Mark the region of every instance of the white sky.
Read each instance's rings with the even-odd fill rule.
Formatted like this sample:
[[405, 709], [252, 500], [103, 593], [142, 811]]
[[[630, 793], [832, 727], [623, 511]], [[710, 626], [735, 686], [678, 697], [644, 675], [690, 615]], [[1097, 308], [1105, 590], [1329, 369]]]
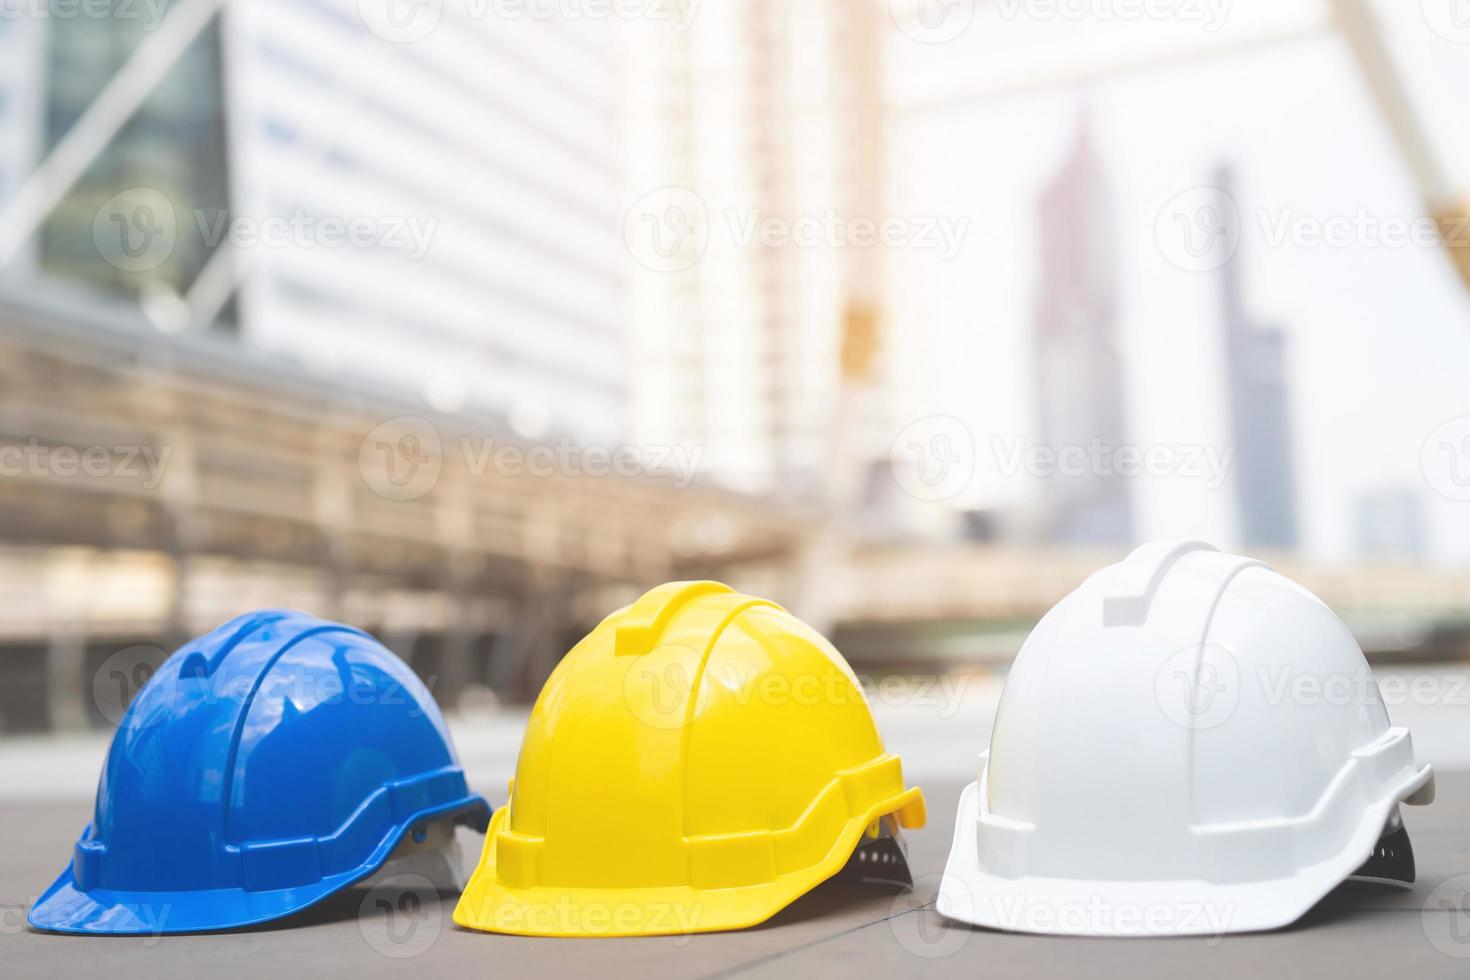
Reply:
[[[1433, 559], [1442, 564], [1470, 565], [1470, 505], [1435, 495], [1422, 473], [1420, 449], [1439, 424], [1470, 411], [1470, 298], [1438, 248], [1270, 247], [1260, 218], [1353, 216], [1361, 209], [1381, 218], [1413, 219], [1424, 211], [1412, 180], [1343, 43], [1324, 38], [1252, 51], [1192, 66], [1135, 73], [1073, 91], [1024, 96], [906, 117], [893, 128], [893, 201], [898, 214], [966, 214], [973, 222], [962, 254], [946, 265], [929, 254], [897, 256], [893, 272], [895, 335], [907, 385], [900, 413], [957, 415], [975, 432], [981, 474], [964, 503], [981, 506], [1017, 505], [1036, 492], [1034, 478], [1004, 479], [994, 464], [990, 437], [1034, 436], [1029, 347], [1038, 285], [1036, 198], [1070, 149], [1078, 113], [1089, 106], [1115, 215], [1123, 311], [1121, 317], [1133, 438], [1139, 446], [1229, 443], [1216, 276], [1182, 271], [1169, 263], [1156, 242], [1155, 218], [1174, 195], [1209, 183], [1219, 162], [1234, 162], [1246, 232], [1236, 261], [1244, 263], [1247, 302], [1256, 319], [1287, 328], [1304, 549], [1312, 559], [1341, 562], [1354, 558], [1353, 501], [1368, 490], [1400, 486], [1422, 494], [1429, 512]], [[1438, 144], [1470, 181], [1470, 120], [1463, 108], [1470, 85], [1470, 44], [1453, 44], [1429, 30], [1417, 0], [1382, 4], [1398, 55], [1435, 127]], [[1142, 537], [1201, 535], [1227, 545], [1234, 543], [1233, 491], [1209, 491], [1197, 480], [1142, 478], [1136, 488]], [[1048, 38], [1077, 25], [998, 22], [980, 14], [968, 39], [929, 47], [899, 39], [893, 63], [898, 72], [948, 57], [983, 57], [985, 47], [1006, 47], [1001, 30]], [[1249, 16], [1244, 0], [1231, 16]]]

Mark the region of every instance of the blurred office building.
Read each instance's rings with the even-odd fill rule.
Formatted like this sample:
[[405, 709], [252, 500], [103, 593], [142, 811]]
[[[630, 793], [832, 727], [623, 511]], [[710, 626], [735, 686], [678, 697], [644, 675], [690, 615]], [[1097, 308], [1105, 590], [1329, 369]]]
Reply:
[[[0, 730], [93, 724], [87, 677], [120, 649], [164, 650], [249, 608], [287, 604], [378, 632], [454, 704], [459, 692], [481, 684], [517, 697], [534, 692], [576, 631], [639, 585], [678, 577], [728, 577], [722, 564], [790, 552], [796, 531], [775, 509], [658, 476], [700, 477], [662, 456], [644, 460], [650, 479], [579, 479], [628, 438], [629, 355], [617, 32], [604, 19], [521, 17], [445, 4], [439, 26], [416, 38], [385, 39], [352, 0], [181, 0], [166, 6], [162, 24], [119, 16], [0, 18], [0, 209], [0, 248], [0, 447], [40, 462], [0, 481], [1, 568], [15, 614], [0, 632]], [[488, 452], [506, 447], [553, 452], [550, 474], [495, 463]], [[102, 476], [64, 462], [100, 454], [111, 462]]]
[[[1035, 325], [1034, 371], [1041, 444], [1058, 453], [1086, 453], [1096, 445], [1112, 452], [1128, 444], [1124, 381], [1119, 339], [1115, 228], [1102, 166], [1085, 116], [1081, 118], [1069, 159], [1043, 192], [1039, 203], [1040, 285]], [[1079, 474], [1059, 472], [1043, 483], [1042, 535], [1051, 542], [1068, 545], [1128, 545], [1134, 538], [1134, 525], [1128, 480], [1116, 473], [1094, 472]]]
[[1413, 563], [1423, 562], [1428, 552], [1427, 516], [1423, 496], [1412, 488], [1395, 487], [1376, 490], [1361, 496], [1355, 504], [1355, 528], [1359, 555], [1365, 559]]
[[[1241, 542], [1246, 549], [1293, 551], [1298, 545], [1295, 464], [1289, 386], [1286, 361], [1286, 335], [1282, 329], [1256, 323], [1247, 309], [1242, 280], [1242, 256], [1239, 252], [1221, 269], [1221, 312], [1225, 337], [1225, 360], [1234, 445]], [[1235, 172], [1229, 167], [1219, 169], [1214, 186], [1233, 198], [1236, 188]]]
[[[229, 171], [224, 112], [225, 89], [219, 23], [212, 19], [173, 61], [129, 117], [100, 122], [95, 114], [84, 124], [84, 116], [108, 89], [120, 94], [123, 86], [110, 84], [134, 57], [146, 57], [157, 26], [117, 5], [109, 16], [46, 17], [39, 28], [45, 71], [35, 90], [44, 103], [43, 151], [48, 155], [79, 129], [109, 137], [47, 214], [36, 236], [41, 273], [106, 296], [135, 295], [158, 316], [175, 316], [215, 250], [200, 229], [203, 220], [230, 215]], [[187, 329], [191, 323], [159, 321], [168, 328]]]
[[242, 293], [243, 314], [259, 324], [257, 342], [355, 366], [378, 377], [421, 379], [436, 407], [501, 409], [529, 439], [553, 432], [591, 440], [617, 440], [624, 432], [627, 380], [624, 282], [615, 258], [618, 248], [615, 51], [605, 26], [594, 21], [470, 17], [473, 6], [445, 5], [441, 27], [416, 43], [386, 43], [363, 28], [356, 0], [304, 4], [275, 0], [234, 5], [229, 50], [240, 75], [235, 94], [236, 193], [247, 214], [333, 214], [377, 220], [381, 247], [362, 252], [312, 248], [269, 254], [270, 265]]
[[[447, 4], [440, 28], [401, 44], [375, 34], [353, 0], [254, 0], [220, 7], [48, 219], [42, 233], [45, 270], [106, 289], [138, 292], [150, 317], [162, 330], [234, 332], [250, 348], [300, 361], [317, 373], [368, 383], [444, 410], [499, 414], [523, 437], [562, 436], [613, 441], [626, 432], [626, 302], [615, 200], [621, 172], [615, 141], [617, 63], [612, 35], [596, 22], [481, 16]], [[129, 59], [170, 57], [152, 46], [167, 33], [119, 16], [49, 21], [46, 141], [53, 148]]]
[[[42, 22], [30, 17], [0, 17], [0, 204], [11, 198], [33, 166], [41, 147], [43, 127], [43, 105], [41, 97], [41, 80], [43, 76]], [[29, 261], [30, 253], [27, 249], [16, 261], [17, 265]]]
[[[883, 129], [878, 17], [856, 17], [841, 0], [752, 0], [703, 5], [689, 29], [677, 32], [664, 23], [638, 24], [630, 33], [626, 143], [630, 151], [630, 222], [643, 218], [666, 232], [697, 224], [701, 241], [687, 260], [656, 268], [636, 265], [632, 290], [639, 383], [634, 402], [641, 441], [703, 446], [705, 473], [728, 485], [753, 491], [820, 492], [844, 424], [862, 430], [863, 409], [842, 403], [844, 381], [882, 382], [866, 370], [881, 325], [882, 249], [853, 247], [845, 239], [850, 222], [882, 215]], [[852, 448], [859, 457], [879, 451], [854, 430]], [[833, 418], [843, 410], [858, 414], [856, 421]]]

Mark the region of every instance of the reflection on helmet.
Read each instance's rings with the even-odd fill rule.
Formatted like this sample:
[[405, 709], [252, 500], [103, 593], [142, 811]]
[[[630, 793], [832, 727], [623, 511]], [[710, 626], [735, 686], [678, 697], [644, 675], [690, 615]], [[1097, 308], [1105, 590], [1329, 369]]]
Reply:
[[1006, 682], [988, 752], [980, 757], [978, 779], [964, 792], [937, 909], [952, 919], [1017, 931], [1098, 935], [1209, 934], [1267, 929], [1289, 924], [1351, 874], [1412, 881], [1413, 856], [1396, 815], [1400, 803], [1429, 803], [1433, 796], [1433, 772], [1416, 763], [1409, 732], [1392, 726], [1363, 654], [1345, 625], [1318, 598], [1263, 565], [1194, 542], [1143, 546], [1123, 562], [1096, 573], [1046, 615], [1027, 639]]
[[407, 833], [438, 821], [484, 827], [490, 813], [483, 799], [469, 792], [440, 713], [427, 689], [404, 663], [365, 633], [298, 613], [268, 610], [243, 616], [184, 646], [165, 663], [133, 700], [113, 740], [99, 786], [94, 818], [75, 846], [71, 863], [31, 910], [30, 923], [38, 929], [81, 933], [163, 933], [223, 929], [263, 922], [301, 910], [377, 870]]
[[820, 635], [779, 607], [711, 582], [664, 585], [607, 618], [567, 655], [544, 687], [529, 720], [508, 807], [496, 814], [478, 867], [455, 912], [455, 921], [470, 928], [530, 935], [647, 935], [734, 929], [759, 923], [843, 868], [860, 848], [859, 866], [877, 858], [888, 867], [885, 880], [907, 880], [898, 867], [897, 827], [921, 827], [925, 814], [921, 792], [904, 788], [899, 759], [885, 751], [857, 679], [839, 653]]

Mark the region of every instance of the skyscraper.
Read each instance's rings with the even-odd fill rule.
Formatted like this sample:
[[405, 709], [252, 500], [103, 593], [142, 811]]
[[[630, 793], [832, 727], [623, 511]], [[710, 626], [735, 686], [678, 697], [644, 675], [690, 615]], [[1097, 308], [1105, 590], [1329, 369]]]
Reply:
[[[675, 31], [667, 23], [640, 23], [629, 33], [627, 142], [630, 152], [630, 199], [653, 195], [661, 220], [667, 209], [659, 194], [678, 193], [679, 210], [698, 210], [708, 238], [702, 253], [673, 269], [634, 268], [632, 291], [639, 383], [634, 399], [640, 438], [653, 442], [689, 442], [704, 448], [703, 470], [725, 483], [754, 491], [780, 484], [787, 492], [821, 491], [837, 430], [853, 420], [841, 420], [844, 339], [874, 324], [881, 285], [881, 247], [847, 248], [841, 223], [881, 217], [882, 157], [879, 45], [883, 19], [836, 0], [745, 0], [703, 5], [687, 30]], [[815, 228], [821, 241], [795, 239]], [[761, 233], [777, 227], [780, 240]]]
[[1356, 539], [1359, 555], [1365, 558], [1405, 561], [1422, 561], [1428, 553], [1427, 515], [1423, 495], [1409, 487], [1393, 487], [1375, 490], [1360, 496], [1355, 504]]
[[[1235, 447], [1235, 469], [1242, 545], [1248, 549], [1293, 550], [1299, 545], [1289, 388], [1285, 370], [1286, 336], [1281, 329], [1256, 323], [1246, 310], [1241, 275], [1241, 257], [1239, 253], [1221, 269], [1221, 294], [1230, 413]], [[1234, 169], [1225, 165], [1217, 172], [1216, 187], [1233, 198], [1236, 184]]]
[[[1089, 452], [1096, 445], [1112, 452], [1128, 444], [1126, 410], [1118, 329], [1117, 271], [1114, 264], [1113, 221], [1102, 168], [1085, 115], [1065, 164], [1043, 192], [1039, 201], [1041, 283], [1036, 316], [1034, 368], [1041, 445], [1057, 453]], [[1128, 545], [1135, 533], [1127, 478], [1104, 471], [1052, 475], [1043, 484], [1043, 536], [1056, 543], [1082, 545]]]
[[[106, 291], [138, 295], [187, 292], [214, 252], [194, 217], [228, 213], [228, 154], [224, 115], [225, 92], [220, 22], [216, 19], [185, 49], [51, 211], [38, 235], [38, 262], [44, 274]], [[153, 24], [144, 16], [129, 16], [121, 4], [108, 15], [47, 19], [44, 32], [45, 86], [36, 90], [45, 104], [45, 148], [48, 153], [67, 136], [137, 50], [152, 37]]]
[[239, 214], [311, 223], [326, 216], [362, 226], [368, 245], [348, 249], [323, 242], [325, 227], [286, 248], [251, 249], [239, 299], [246, 338], [252, 343], [427, 394], [438, 407], [502, 411], [528, 437], [552, 432], [594, 442], [624, 437], [628, 383], [625, 273], [616, 195], [623, 165], [617, 149], [618, 91], [614, 24], [591, 17], [553, 16], [531, 4], [521, 16], [495, 5], [397, 5], [433, 29], [385, 39], [364, 18], [377, 5], [350, 0], [255, 0], [232, 7], [226, 41], [231, 74], [231, 189]]
[[[162, 327], [238, 335], [238, 343], [401, 396], [426, 398], [435, 408], [505, 415], [525, 437], [564, 436], [608, 444], [626, 437], [628, 379], [626, 293], [616, 192], [622, 182], [615, 127], [619, 114], [614, 26], [602, 20], [470, 5], [404, 5], [386, 25], [373, 20], [374, 4], [345, 0], [254, 0], [224, 5], [50, 216], [38, 236], [46, 274], [140, 299]], [[78, 17], [54, 21], [45, 51], [53, 70], [46, 92], [51, 144], [64, 135], [138, 47], [160, 36], [135, 19]], [[135, 253], [164, 236], [157, 263]]]

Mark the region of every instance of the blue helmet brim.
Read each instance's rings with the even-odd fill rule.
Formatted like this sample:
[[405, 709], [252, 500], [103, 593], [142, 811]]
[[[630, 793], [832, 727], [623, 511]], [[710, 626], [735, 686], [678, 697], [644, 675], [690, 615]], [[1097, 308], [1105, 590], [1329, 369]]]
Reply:
[[83, 891], [77, 887], [71, 863], [30, 909], [27, 920], [32, 928], [43, 931], [81, 935], [155, 935], [226, 930], [262, 924], [300, 912], [378, 871], [410, 828], [426, 820], [451, 819], [483, 832], [492, 809], [482, 797], [472, 794], [460, 800], [419, 812], [393, 829], [363, 866], [298, 887], [266, 891], [231, 888], [167, 892], [134, 892], [100, 888]]

